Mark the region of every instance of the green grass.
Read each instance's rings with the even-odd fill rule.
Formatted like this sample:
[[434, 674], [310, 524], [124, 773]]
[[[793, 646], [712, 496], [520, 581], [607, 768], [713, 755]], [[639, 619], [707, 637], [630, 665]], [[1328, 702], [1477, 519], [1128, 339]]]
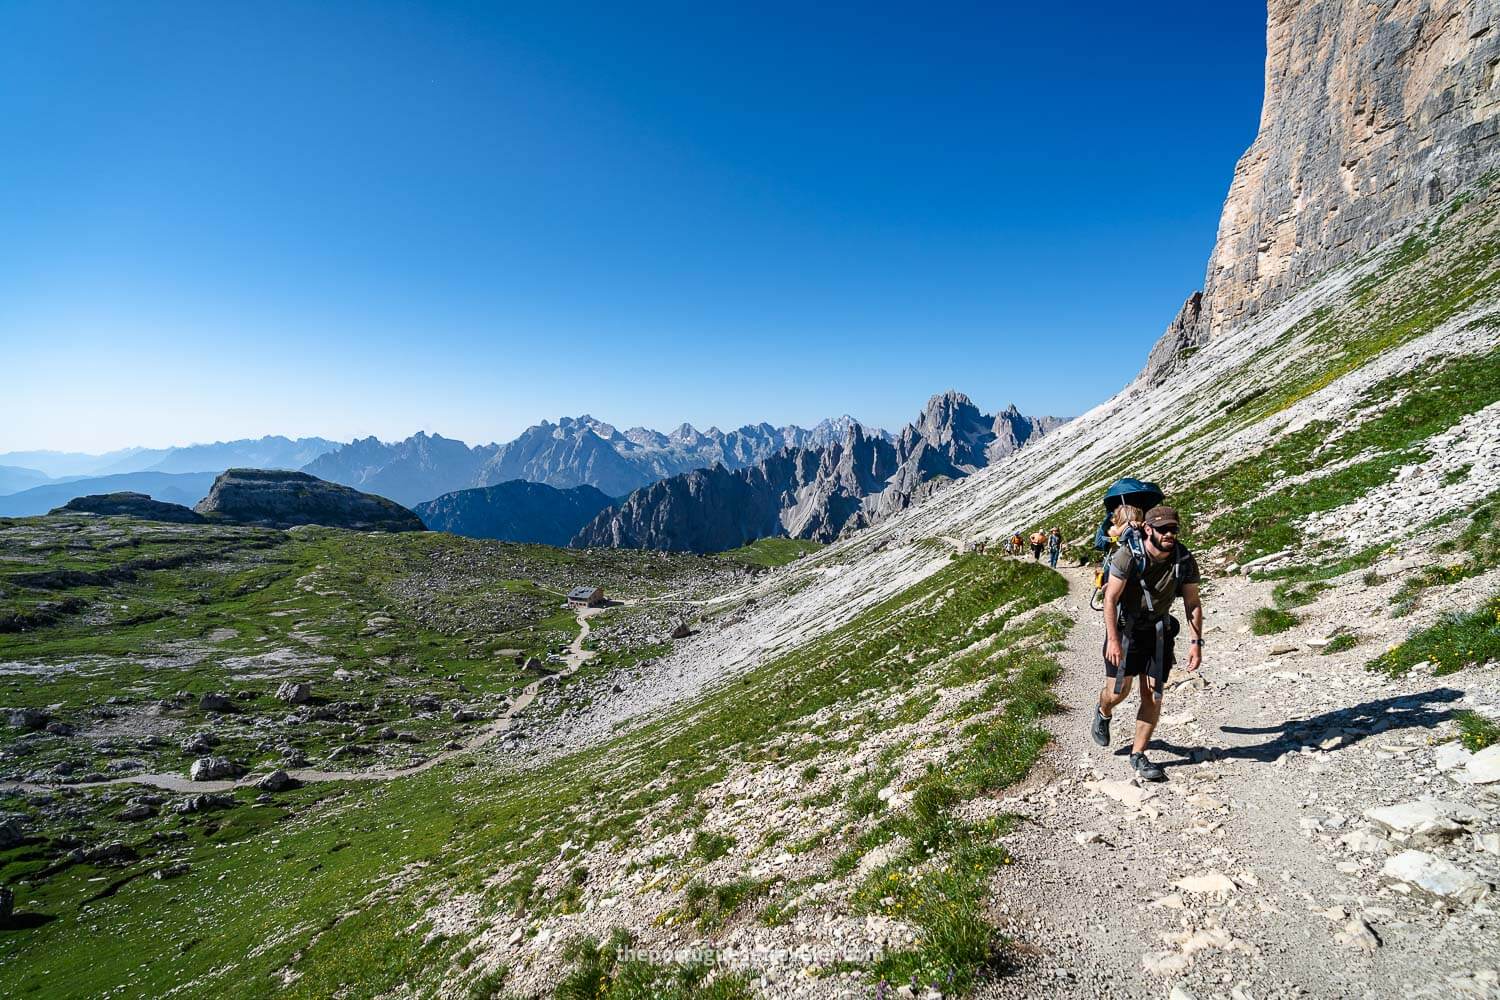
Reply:
[[1346, 651], [1355, 647], [1359, 641], [1352, 633], [1344, 633], [1333, 637], [1320, 651], [1320, 655], [1329, 655]]
[[1394, 675], [1403, 675], [1419, 663], [1426, 662], [1433, 664], [1435, 674], [1443, 675], [1500, 657], [1500, 594], [1496, 594], [1474, 611], [1443, 614], [1433, 625], [1414, 633], [1402, 643], [1370, 661], [1370, 669]]
[[1251, 617], [1251, 631], [1257, 635], [1267, 635], [1285, 632], [1299, 623], [1299, 618], [1289, 613], [1272, 607], [1263, 607], [1255, 610]]
[[569, 942], [564, 956], [573, 967], [556, 986], [553, 995], [556, 1000], [749, 1000], [753, 995], [749, 981], [742, 975], [723, 971], [716, 973], [707, 964], [661, 964], [628, 957], [632, 936], [622, 929], [616, 929], [602, 946], [594, 938], [586, 937]]
[[1500, 499], [1488, 498], [1470, 511], [1468, 523], [1457, 536], [1435, 546], [1436, 553], [1449, 556], [1456, 554], [1464, 556], [1460, 562], [1429, 565], [1407, 577], [1391, 598], [1394, 613], [1398, 616], [1408, 614], [1419, 606], [1423, 593], [1435, 587], [1446, 586], [1488, 571], [1500, 561]]
[[714, 558], [743, 565], [769, 569], [785, 565], [823, 548], [823, 544], [812, 540], [775, 537], [766, 537], [736, 549], [718, 553]]
[[[691, 801], [736, 762], [780, 759], [787, 736], [806, 734], [819, 711], [870, 692], [898, 690], [979, 640], [1001, 636], [1007, 617], [1065, 593], [1064, 581], [1044, 568], [969, 555], [856, 616], [846, 625], [754, 669], [733, 684], [606, 744], [520, 773], [469, 757], [395, 783], [314, 785], [279, 796], [276, 810], [244, 803], [236, 809], [261, 810], [260, 832], [236, 822], [209, 838], [227, 814], [166, 815], [129, 833], [144, 860], [109, 872], [110, 877], [142, 875], [172, 859], [190, 863], [189, 875], [167, 881], [137, 876], [112, 896], [80, 909], [81, 901], [97, 892], [94, 867], [82, 864], [41, 879], [35, 844], [0, 854], [0, 881], [18, 886], [18, 912], [53, 914], [55, 921], [0, 939], [0, 994], [19, 996], [47, 995], [50, 984], [66, 982], [80, 994], [160, 995], [176, 984], [197, 980], [204, 990], [241, 996], [379, 994], [401, 987], [418, 992], [465, 985], [458, 958], [469, 946], [464, 937], [421, 943], [432, 894], [474, 893], [483, 913], [546, 913], [555, 904], [534, 891], [541, 872], [549, 866], [570, 872], [578, 863], [559, 857], [563, 845], [623, 844], [650, 835], [649, 815], [668, 800]], [[151, 831], [187, 825], [190, 839], [178, 845], [149, 838]], [[301, 977], [283, 991], [277, 972], [293, 967]], [[417, 861], [426, 865], [413, 881], [392, 881]], [[1001, 604], [1010, 608], [981, 627], [975, 621]], [[215, 914], [212, 934], [201, 928], [202, 913]], [[75, 945], [85, 933], [95, 942], [86, 952]], [[895, 649], [919, 651], [910, 664]], [[84, 792], [90, 801], [118, 791]], [[983, 676], [981, 664], [961, 668]], [[332, 614], [342, 599], [327, 599]]]
[[1477, 713], [1471, 710], [1454, 711], [1454, 719], [1458, 726], [1462, 745], [1470, 751], [1477, 752], [1500, 742], [1500, 722]]

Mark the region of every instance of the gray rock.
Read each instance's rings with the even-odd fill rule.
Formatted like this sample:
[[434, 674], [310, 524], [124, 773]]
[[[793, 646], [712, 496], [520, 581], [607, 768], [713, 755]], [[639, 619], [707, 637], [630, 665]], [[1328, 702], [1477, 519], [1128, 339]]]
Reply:
[[270, 773], [256, 782], [256, 787], [269, 792], [276, 792], [301, 786], [301, 782], [289, 775], [286, 771], [278, 769]]
[[1500, 744], [1495, 744], [1476, 753], [1469, 759], [1465, 767], [1465, 772], [1470, 782], [1476, 784], [1486, 784], [1500, 781]]
[[43, 730], [52, 735], [65, 738], [75, 735], [75, 730], [73, 726], [63, 722], [54, 720], [47, 723]]
[[188, 873], [190, 870], [190, 865], [186, 862], [179, 861], [155, 870], [152, 874], [154, 878], [161, 880], [175, 878]]
[[49, 515], [87, 513], [102, 516], [126, 516], [138, 519], [172, 523], [203, 523], [203, 518], [185, 506], [155, 500], [143, 493], [124, 491], [105, 494], [95, 494], [74, 498], [63, 505], [50, 511]]
[[201, 794], [189, 796], [178, 803], [174, 810], [180, 814], [192, 814], [201, 812], [234, 807], [236, 803], [232, 796], [214, 794]]
[[412, 512], [388, 499], [322, 480], [303, 472], [236, 468], [228, 470], [217, 477], [207, 496], [193, 510], [209, 519], [277, 528], [288, 528], [300, 525], [317, 525], [363, 531], [424, 531], [422, 523]]
[[0, 817], [0, 849], [5, 849], [18, 845], [24, 838], [24, 831], [21, 819], [15, 816]]
[[1489, 890], [1489, 886], [1471, 873], [1429, 853], [1415, 850], [1407, 850], [1387, 860], [1382, 870], [1383, 876], [1404, 882], [1438, 897], [1472, 903], [1483, 897]]
[[231, 701], [224, 695], [217, 693], [207, 693], [199, 700], [199, 708], [204, 711], [223, 713], [234, 712], [234, 707]]
[[137, 803], [128, 806], [117, 814], [116, 818], [122, 821], [131, 822], [147, 819], [155, 815], [155, 809], [149, 805], [142, 803]]
[[182, 744], [182, 751], [189, 754], [203, 754], [217, 746], [220, 741], [214, 734], [207, 732], [200, 732], [195, 734]]
[[8, 725], [12, 728], [27, 730], [42, 730], [47, 724], [49, 717], [46, 713], [36, 709], [24, 708], [11, 710], [8, 715]]
[[222, 757], [202, 757], [193, 762], [189, 770], [190, 780], [197, 781], [221, 780], [235, 778], [244, 773], [244, 766]]
[[1484, 821], [1484, 814], [1461, 803], [1429, 798], [1369, 809], [1364, 814], [1367, 819], [1379, 824], [1412, 844], [1434, 844], [1452, 840], [1462, 832], [1465, 826]]
[[[1191, 296], [1153, 349], [1142, 375], [1154, 385], [1187, 363], [1191, 352], [1217, 339], [1302, 289], [1311, 277], [1358, 257], [1428, 213], [1461, 188], [1500, 165], [1500, 123], [1490, 107], [1494, 66], [1500, 54], [1492, 4], [1465, 4], [1446, 17], [1427, 12], [1387, 16], [1362, 5], [1301, 3], [1275, 6], [1268, 28], [1264, 104], [1258, 136], [1237, 163], [1200, 295]], [[1412, 53], [1443, 51], [1440, 64], [1413, 57]]]
[[291, 704], [304, 704], [310, 699], [312, 691], [311, 684], [306, 682], [294, 682], [288, 681], [280, 684], [275, 692], [275, 696], [278, 700]]

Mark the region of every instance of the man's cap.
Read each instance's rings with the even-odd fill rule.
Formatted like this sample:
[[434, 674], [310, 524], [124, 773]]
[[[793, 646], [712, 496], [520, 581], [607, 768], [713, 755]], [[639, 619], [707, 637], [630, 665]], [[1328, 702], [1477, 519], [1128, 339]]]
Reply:
[[1177, 511], [1173, 508], [1165, 506], [1156, 506], [1146, 513], [1144, 522], [1147, 526], [1160, 527], [1167, 525], [1180, 526], [1180, 521]]

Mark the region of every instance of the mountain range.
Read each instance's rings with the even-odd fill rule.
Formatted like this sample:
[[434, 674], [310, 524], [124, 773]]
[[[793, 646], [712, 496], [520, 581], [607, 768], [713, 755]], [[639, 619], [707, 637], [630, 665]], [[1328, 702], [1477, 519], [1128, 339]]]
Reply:
[[620, 506], [603, 511], [571, 541], [574, 546], [632, 547], [705, 552], [726, 550], [772, 535], [829, 542], [850, 530], [867, 526], [925, 497], [942, 481], [961, 478], [991, 464], [1066, 422], [1058, 417], [1024, 417], [1013, 405], [994, 415], [983, 414], [966, 395], [952, 390], [930, 398], [920, 415], [895, 438], [868, 432], [856, 423], [849, 425], [842, 441], [812, 447], [788, 447], [738, 471], [721, 464], [668, 477], [633, 493]]
[[[842, 439], [856, 420], [848, 416], [825, 420], [810, 429], [761, 423], [726, 432], [713, 427], [702, 432], [685, 423], [668, 433], [638, 426], [623, 431], [590, 415], [534, 424], [508, 443], [470, 446], [460, 441], [419, 433], [400, 442], [384, 443], [372, 437], [350, 443], [309, 463], [302, 469], [318, 477], [382, 495], [411, 506], [454, 491], [521, 480], [566, 489], [587, 484], [612, 497], [619, 497], [664, 478], [718, 463], [732, 470], [748, 467], [786, 447], [820, 447]], [[866, 433], [887, 437], [884, 431], [870, 429]]]

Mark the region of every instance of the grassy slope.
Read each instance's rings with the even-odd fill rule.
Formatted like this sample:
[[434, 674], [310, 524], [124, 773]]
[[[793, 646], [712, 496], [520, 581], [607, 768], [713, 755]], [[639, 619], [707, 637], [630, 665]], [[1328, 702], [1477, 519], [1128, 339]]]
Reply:
[[811, 540], [785, 538], [762, 538], [748, 545], [717, 554], [716, 558], [745, 565], [767, 568], [782, 566], [822, 548], [822, 544]]
[[[300, 953], [291, 995], [325, 996], [342, 987], [364, 996], [407, 982], [426, 989], [457, 973], [449, 964], [464, 943], [440, 940], [424, 948], [420, 926], [429, 893], [477, 892], [486, 907], [545, 912], [567, 901], [538, 897], [533, 888], [541, 865], [557, 857], [562, 842], [592, 843], [637, 837], [652, 808], [668, 800], [688, 802], [736, 760], [783, 760], [806, 735], [805, 722], [826, 706], [878, 689], [898, 690], [930, 666], [1004, 680], [1021, 662], [953, 661], [953, 654], [983, 635], [999, 635], [1004, 616], [977, 627], [980, 615], [1010, 601], [1013, 612], [1056, 596], [1062, 582], [1044, 569], [967, 556], [824, 638], [757, 669], [740, 682], [612, 743], [518, 776], [488, 766], [450, 767], [386, 785], [304, 789], [284, 799], [297, 809], [250, 804], [214, 816], [216, 830], [175, 818], [159, 823], [163, 829], [187, 828], [188, 838], [178, 850], [193, 867], [180, 879], [136, 878], [105, 899], [80, 907], [98, 873], [81, 864], [21, 894], [20, 909], [57, 915], [56, 921], [0, 939], [0, 992], [17, 995], [88, 995], [123, 986], [129, 992], [161, 995], [171, 986], [193, 982], [191, 991], [259, 995], [278, 991], [274, 974]], [[1014, 677], [1017, 713], [987, 729], [999, 743], [977, 753], [960, 795], [1015, 776], [1041, 739], [1034, 726], [1035, 673]], [[27, 866], [33, 844], [0, 855], [3, 877], [12, 878]], [[414, 862], [428, 865], [412, 884], [380, 890]], [[156, 866], [144, 863], [102, 876], [119, 879]], [[915, 664], [890, 654], [897, 648], [923, 650]], [[84, 932], [96, 943], [86, 951], [75, 946]], [[488, 881], [499, 870], [511, 875], [502, 885]], [[945, 809], [952, 792], [935, 793]], [[825, 749], [813, 734], [811, 753]], [[883, 724], [874, 716], [857, 724]]]

